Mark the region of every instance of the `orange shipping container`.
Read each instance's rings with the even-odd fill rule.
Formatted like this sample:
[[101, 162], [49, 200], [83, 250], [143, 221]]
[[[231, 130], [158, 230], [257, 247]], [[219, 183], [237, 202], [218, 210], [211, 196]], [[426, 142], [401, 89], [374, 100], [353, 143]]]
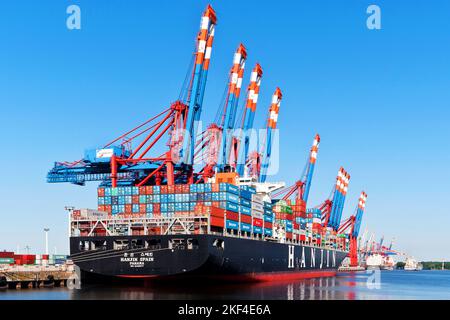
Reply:
[[223, 218], [211, 216], [210, 218], [210, 222], [211, 226], [222, 227], [223, 229], [224, 225], [224, 220]]

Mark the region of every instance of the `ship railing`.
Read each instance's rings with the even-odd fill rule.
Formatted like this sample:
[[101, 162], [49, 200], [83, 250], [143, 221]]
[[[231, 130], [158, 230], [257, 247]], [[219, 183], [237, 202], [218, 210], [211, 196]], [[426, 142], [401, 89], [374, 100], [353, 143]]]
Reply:
[[109, 216], [107, 217], [95, 217], [71, 219], [71, 236], [101, 236], [124, 235], [130, 236], [139, 235], [157, 235], [180, 234], [206, 234], [210, 232], [209, 218], [206, 216], [188, 216], [158, 217], [125, 217]]

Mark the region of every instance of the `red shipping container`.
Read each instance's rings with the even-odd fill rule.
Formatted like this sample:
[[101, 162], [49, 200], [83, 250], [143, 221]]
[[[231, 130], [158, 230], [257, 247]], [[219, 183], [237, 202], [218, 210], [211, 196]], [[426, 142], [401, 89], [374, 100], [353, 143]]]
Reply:
[[300, 228], [299, 224], [298, 224], [294, 222], [293, 225], [293, 226], [295, 230], [299, 230]]
[[[98, 208], [99, 211], [104, 211], [102, 212], [106, 211], [105, 206], [103, 205], [99, 205]], [[77, 209], [78, 213], [79, 214], [75, 215], [75, 210], [74, 212], [74, 216], [80, 216], [81, 214], [79, 210], [78, 211]]]
[[217, 207], [212, 206], [211, 208], [211, 212], [210, 215], [212, 216], [219, 217], [223, 218], [224, 216], [225, 210]]
[[138, 188], [139, 192], [140, 195], [144, 195], [146, 194], [146, 190], [145, 186], [142, 186]]
[[145, 186], [145, 191], [146, 189], [145, 193], [148, 194], [152, 194], [153, 192], [153, 186]]
[[264, 228], [272, 229], [273, 227], [272, 223], [270, 222], [264, 221]]
[[218, 201], [213, 201], [212, 204], [212, 206], [216, 207], [220, 207], [220, 202]]
[[110, 205], [105, 205], [104, 208], [105, 206], [105, 210], [103, 211], [110, 213], [112, 212], [112, 206]]
[[243, 223], [252, 224], [252, 217], [250, 216], [244, 215], [240, 215], [241, 222]]
[[286, 234], [286, 238], [288, 239], [292, 239], [293, 234], [291, 232], [287, 232]]
[[125, 213], [131, 213], [132, 211], [132, 204], [126, 204], [125, 207]]
[[215, 183], [213, 184], [212, 185], [212, 192], [218, 192], [220, 191], [219, 184]]
[[145, 213], [146, 211], [146, 204], [140, 204], [139, 207], [139, 212], [141, 213]]
[[167, 194], [168, 192], [168, 186], [166, 185], [161, 185], [160, 188], [160, 193], [163, 194]]
[[[253, 219], [253, 225], [259, 227], [263, 227], [263, 221], [262, 219], [254, 218]], [[242, 221], [242, 218], [241, 219]]]
[[300, 236], [300, 241], [305, 241], [306, 240], [306, 236], [302, 234]]
[[153, 209], [154, 213], [155, 211], [160, 212], [160, 207], [161, 209], [160, 203], [154, 203], [153, 205]]
[[139, 195], [133, 195], [132, 198], [132, 203], [135, 204], [139, 204]]
[[98, 188], [98, 196], [100, 197], [104, 197], [105, 195], [105, 189], [103, 188]]
[[1, 252], [0, 253], [0, 258], [14, 258], [14, 252], [3, 251]]
[[[239, 214], [237, 213], [225, 210], [226, 218], [228, 220], [239, 221]], [[251, 220], [251, 217], [250, 218]]]
[[224, 227], [224, 220], [223, 218], [211, 216], [210, 218], [210, 222], [211, 226]]
[[190, 191], [190, 186], [188, 185], [182, 185], [182, 193], [189, 193]]

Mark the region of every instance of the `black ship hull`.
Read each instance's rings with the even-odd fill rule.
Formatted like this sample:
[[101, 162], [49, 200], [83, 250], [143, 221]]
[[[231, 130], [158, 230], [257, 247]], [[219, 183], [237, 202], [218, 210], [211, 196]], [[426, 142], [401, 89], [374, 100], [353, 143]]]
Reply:
[[80, 269], [83, 281], [98, 280], [102, 281], [113, 278], [138, 279], [161, 279], [210, 277], [227, 280], [246, 281], [266, 281], [314, 277], [333, 276], [348, 253], [342, 251], [299, 244], [283, 243], [214, 235], [165, 235], [163, 236], [121, 236], [71, 237], [71, 258]]

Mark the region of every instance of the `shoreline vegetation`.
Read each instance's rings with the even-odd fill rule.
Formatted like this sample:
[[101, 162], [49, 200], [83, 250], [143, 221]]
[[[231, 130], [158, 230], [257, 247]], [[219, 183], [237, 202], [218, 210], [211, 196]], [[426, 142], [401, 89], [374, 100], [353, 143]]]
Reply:
[[[420, 263], [422, 264], [423, 268], [423, 270], [442, 270], [442, 261], [421, 261]], [[396, 265], [396, 269], [404, 269], [405, 263], [406, 262], [397, 262]], [[450, 262], [444, 262], [444, 269], [446, 270], [450, 270]]]

